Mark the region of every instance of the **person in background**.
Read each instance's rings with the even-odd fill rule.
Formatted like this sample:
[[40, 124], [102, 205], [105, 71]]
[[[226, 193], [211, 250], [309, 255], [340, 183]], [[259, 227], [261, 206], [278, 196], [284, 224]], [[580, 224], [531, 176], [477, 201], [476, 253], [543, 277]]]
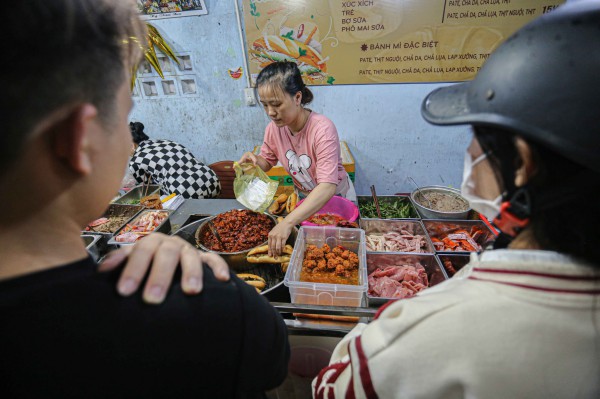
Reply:
[[181, 195], [186, 199], [215, 198], [220, 194], [221, 188], [218, 178], [214, 171], [195, 158], [193, 154], [182, 145], [169, 140], [151, 140], [144, 132], [144, 125], [139, 122], [132, 122], [130, 125], [134, 146], [133, 152], [128, 167], [138, 183], [146, 183], [150, 180], [155, 184], [161, 185], [165, 194], [175, 193]]
[[356, 194], [352, 183], [342, 164], [339, 137], [335, 126], [330, 119], [304, 107], [313, 100], [313, 94], [304, 83], [297, 65], [292, 62], [275, 62], [264, 68], [257, 77], [256, 84], [261, 103], [272, 121], [266, 127], [263, 144], [259, 156], [247, 151], [238, 162], [251, 162], [267, 172], [279, 161], [292, 178], [297, 192], [307, 200], [290, 213], [270, 232], [268, 240], [270, 256], [280, 254], [294, 226], [309, 218], [336, 194], [356, 202]]
[[[600, 187], [600, 114], [597, 107], [600, 82], [600, 2], [582, 1], [563, 5], [522, 28], [492, 53], [473, 81], [441, 88], [429, 94], [423, 103], [422, 114], [427, 121], [440, 125], [472, 124], [475, 133], [466, 161], [475, 163], [484, 153], [488, 156], [477, 163], [478, 173], [465, 176], [481, 200], [493, 203], [500, 194], [505, 193], [494, 222], [502, 232], [493, 250], [471, 255], [471, 262], [453, 278], [408, 299], [388, 303], [370, 325], [360, 324], [337, 345], [329, 365], [313, 380], [314, 398], [600, 398], [600, 261], [598, 257], [600, 212], [596, 200]], [[490, 189], [489, 180], [496, 181], [496, 190]], [[481, 211], [481, 202], [475, 202], [474, 208]]]
[[[131, 108], [130, 73], [140, 60], [143, 51], [134, 39], [145, 37], [145, 26], [139, 19], [133, 0], [33, 0], [15, 3], [5, 10], [5, 20], [0, 26], [0, 35], [12, 38], [2, 50], [11, 63], [0, 64], [0, 86], [6, 91], [0, 98], [0, 196], [7, 211], [0, 221], [0, 342], [1, 389], [3, 397], [158, 398], [172, 397], [241, 398], [264, 397], [263, 392], [279, 385], [286, 376], [289, 351], [286, 326], [278, 312], [250, 286], [230, 274], [222, 257], [201, 253], [181, 238], [152, 233], [132, 246], [109, 254], [100, 271], [87, 252], [80, 236], [83, 227], [102, 213], [119, 185], [131, 148], [131, 135], [127, 118]], [[133, 293], [147, 276], [144, 293]], [[162, 307], [145, 305], [144, 300], [153, 303], [164, 301]], [[176, 271], [176, 281], [169, 293], [169, 285]], [[145, 268], [154, 265], [148, 277]], [[126, 261], [125, 269], [116, 266]]]

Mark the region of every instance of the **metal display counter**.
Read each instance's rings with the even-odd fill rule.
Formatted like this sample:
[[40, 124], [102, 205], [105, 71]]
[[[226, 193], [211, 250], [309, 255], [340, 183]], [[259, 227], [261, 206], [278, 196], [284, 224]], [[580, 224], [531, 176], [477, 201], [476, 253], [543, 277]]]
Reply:
[[[289, 291], [282, 283], [278, 290], [265, 296], [284, 317], [290, 335], [324, 336], [341, 337], [346, 334], [356, 325], [356, 321], [351, 322], [334, 320], [328, 320], [296, 317], [295, 314], [301, 314], [322, 315], [338, 317], [357, 317], [359, 322], [367, 322], [375, 316], [377, 308], [308, 305], [292, 304], [290, 300]], [[171, 229], [171, 234], [185, 225], [196, 220], [221, 213], [233, 209], [245, 209], [245, 207], [236, 200], [232, 199], [188, 199], [175, 211], [170, 215]]]

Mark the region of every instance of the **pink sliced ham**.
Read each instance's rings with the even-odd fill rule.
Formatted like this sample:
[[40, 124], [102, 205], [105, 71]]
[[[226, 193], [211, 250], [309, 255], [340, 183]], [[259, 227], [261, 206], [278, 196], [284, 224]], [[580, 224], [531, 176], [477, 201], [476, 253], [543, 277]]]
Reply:
[[427, 275], [423, 266], [418, 263], [414, 265], [408, 265], [388, 266], [384, 268], [378, 268], [369, 274], [368, 278], [369, 288], [369, 295], [384, 298], [409, 298], [415, 295], [422, 290], [427, 288], [429, 284]]

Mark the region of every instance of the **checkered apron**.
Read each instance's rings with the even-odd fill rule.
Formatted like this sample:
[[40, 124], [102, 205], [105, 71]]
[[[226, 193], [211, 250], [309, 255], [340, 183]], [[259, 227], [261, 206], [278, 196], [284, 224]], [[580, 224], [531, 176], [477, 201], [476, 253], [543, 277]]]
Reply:
[[147, 182], [149, 175], [152, 183], [161, 185], [165, 194], [174, 193], [180, 194], [185, 198], [215, 198], [220, 194], [221, 188], [218, 178], [214, 171], [199, 161], [183, 145], [167, 140], [146, 140], [139, 144], [129, 163], [129, 168], [139, 184]]

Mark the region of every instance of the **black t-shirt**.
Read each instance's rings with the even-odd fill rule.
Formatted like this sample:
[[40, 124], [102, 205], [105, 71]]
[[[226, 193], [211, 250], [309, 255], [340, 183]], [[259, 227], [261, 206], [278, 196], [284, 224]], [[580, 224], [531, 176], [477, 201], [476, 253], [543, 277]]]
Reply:
[[89, 258], [72, 264], [9, 280], [0, 283], [0, 392], [3, 397], [100, 397], [107, 398], [194, 397], [217, 398], [240, 397], [261, 397], [263, 392], [279, 385], [286, 376], [289, 356], [286, 325], [276, 310], [250, 287], [236, 277], [225, 283], [216, 280], [210, 268], [204, 266], [204, 287], [201, 295], [189, 296], [182, 293], [178, 283], [173, 285], [164, 304], [159, 306], [145, 305], [139, 294], [127, 298], [119, 297], [115, 287], [120, 271], [98, 273], [94, 262]]

